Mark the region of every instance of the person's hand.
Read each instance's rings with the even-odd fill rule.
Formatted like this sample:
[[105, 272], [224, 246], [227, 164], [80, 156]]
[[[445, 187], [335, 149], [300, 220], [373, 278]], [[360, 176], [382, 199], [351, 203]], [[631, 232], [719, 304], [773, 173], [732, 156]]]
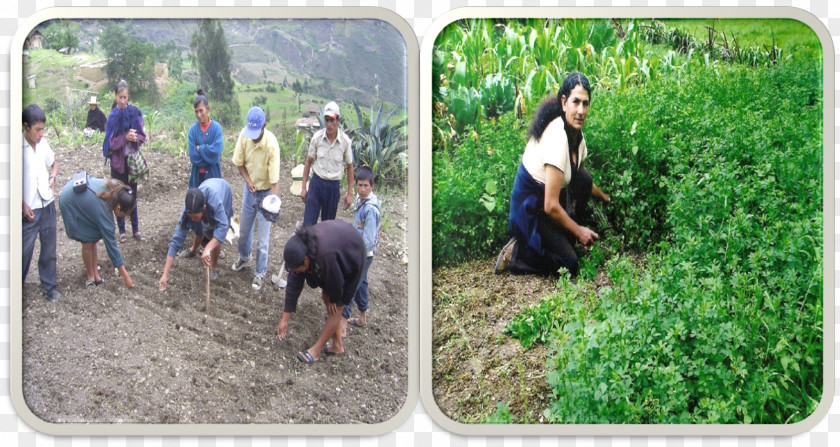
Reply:
[[211, 255], [212, 250], [207, 250], [206, 247], [204, 251], [202, 254], [201, 258], [203, 263], [206, 267], [210, 267], [211, 265]]
[[585, 246], [589, 245], [595, 241], [599, 239], [598, 234], [588, 228], [580, 226], [580, 231], [577, 238], [580, 243]]
[[349, 209], [353, 202], [353, 197], [349, 194], [345, 196], [345, 210]]
[[601, 195], [601, 200], [606, 203], [609, 203], [611, 199], [610, 195], [606, 194], [602, 192]]
[[305, 186], [301, 188], [301, 190], [300, 197], [305, 204], [307, 195], [307, 190]]
[[34, 220], [35, 216], [34, 213], [30, 207], [24, 201], [23, 206], [23, 218], [30, 222]]
[[248, 183], [248, 187], [249, 191], [251, 194], [255, 194], [257, 191], [256, 186], [252, 183]]
[[160, 292], [162, 292], [166, 290], [167, 279], [168, 281], [167, 275], [163, 275], [160, 279], [158, 284], [158, 288]]
[[283, 340], [287, 335], [288, 331], [288, 319], [286, 318], [281, 318], [281, 319], [278, 325], [277, 331], [277, 335], [279, 340]]
[[200, 145], [196, 145], [196, 152], [199, 152], [200, 150]]
[[52, 191], [54, 188], [55, 181], [55, 177], [50, 177], [48, 182], [49, 186], [49, 187]]
[[329, 297], [324, 293], [322, 293], [322, 299], [324, 303], [327, 310], [329, 316], [330, 316], [334, 315], [337, 311], [337, 305], [334, 303], [330, 302]]

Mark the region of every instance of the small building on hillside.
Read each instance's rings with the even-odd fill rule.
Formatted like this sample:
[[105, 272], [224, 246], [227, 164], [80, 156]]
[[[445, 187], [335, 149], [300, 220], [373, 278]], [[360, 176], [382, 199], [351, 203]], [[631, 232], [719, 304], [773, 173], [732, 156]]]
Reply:
[[24, 49], [44, 49], [44, 38], [38, 29], [34, 29], [26, 38], [24, 44]]
[[321, 112], [320, 108], [317, 106], [312, 104], [308, 104], [306, 108], [308, 116], [300, 118], [295, 121], [295, 127], [302, 129], [320, 129], [321, 125], [320, 124], [319, 116]]

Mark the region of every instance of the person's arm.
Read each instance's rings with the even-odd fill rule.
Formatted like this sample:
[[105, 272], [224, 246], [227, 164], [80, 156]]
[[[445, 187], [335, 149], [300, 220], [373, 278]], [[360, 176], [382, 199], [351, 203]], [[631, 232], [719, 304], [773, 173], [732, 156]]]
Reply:
[[288, 330], [288, 323], [292, 313], [296, 312], [296, 305], [305, 281], [305, 273], [288, 272], [287, 284], [285, 290], [285, 297], [284, 310], [280, 321], [278, 325], [277, 332], [278, 337], [281, 341], [287, 336]]
[[212, 139], [211, 143], [206, 143], [201, 145], [199, 153], [203, 163], [208, 166], [214, 164], [219, 163], [222, 151], [223, 151], [223, 134], [221, 126], [217, 122], [213, 121], [209, 127], [208, 131]]
[[376, 245], [379, 221], [379, 214], [375, 207], [369, 206], [366, 211], [364, 219], [363, 237], [365, 244], [366, 253], [370, 253], [374, 250]]
[[279, 196], [280, 165], [280, 153], [279, 144], [274, 136], [272, 134], [268, 144], [271, 151], [271, 155], [269, 159], [268, 168], [268, 179], [271, 186], [271, 194]]
[[127, 288], [131, 289], [135, 288], [132, 280], [129, 275], [125, 266], [126, 265], [123, 265], [118, 268], [119, 273], [123, 279], [125, 284]]
[[28, 204], [24, 201], [22, 201], [23, 215], [24, 219], [25, 219], [30, 222], [34, 220], [34, 213]]
[[349, 209], [349, 207], [353, 204], [354, 196], [354, 192], [353, 188], [354, 182], [354, 175], [353, 162], [346, 164], [348, 184], [348, 189], [347, 194], [345, 198], [345, 210]]
[[306, 202], [307, 192], [307, 180], [308, 182], [310, 168], [313, 161], [313, 159], [311, 156], [307, 155], [304, 166], [303, 175], [301, 182], [301, 193], [300, 195], [304, 203]]
[[598, 234], [587, 228], [579, 225], [568, 215], [559, 202], [559, 198], [563, 183], [564, 173], [555, 166], [546, 163], [545, 167], [546, 179], [544, 201], [544, 212], [556, 223], [561, 227], [576, 237], [583, 245], [587, 245], [598, 239]]
[[58, 170], [58, 165], [57, 161], [54, 160], [49, 174], [49, 185], [50, 189], [54, 189], [55, 178], [56, 178]]
[[160, 292], [166, 291], [166, 286], [168, 279], [168, 275], [171, 268], [174, 262], [175, 258], [171, 256], [167, 255], [163, 272], [159, 280], [158, 287]]
[[137, 138], [136, 141], [138, 146], [144, 144], [146, 140], [146, 136], [144, 128], [144, 122], [142, 114], [138, 108], [139, 118], [137, 123], [136, 134]]
[[196, 135], [195, 129], [199, 127], [197, 124], [193, 124], [188, 132], [188, 153], [191, 163], [195, 165], [201, 165], [203, 160], [200, 151], [199, 146], [195, 137]]
[[247, 169], [244, 165], [242, 166], [238, 166], [239, 171], [241, 175], [246, 182], [249, 190], [252, 194], [256, 192], [256, 188], [253, 183], [248, 173]]

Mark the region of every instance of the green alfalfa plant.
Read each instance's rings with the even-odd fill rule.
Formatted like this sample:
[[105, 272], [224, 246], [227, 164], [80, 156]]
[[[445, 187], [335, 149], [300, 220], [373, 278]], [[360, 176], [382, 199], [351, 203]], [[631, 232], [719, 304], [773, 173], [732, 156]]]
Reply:
[[485, 183], [484, 188], [484, 192], [479, 200], [489, 213], [492, 213], [496, 206], [496, 195], [498, 191], [497, 185], [494, 179], [488, 179]]

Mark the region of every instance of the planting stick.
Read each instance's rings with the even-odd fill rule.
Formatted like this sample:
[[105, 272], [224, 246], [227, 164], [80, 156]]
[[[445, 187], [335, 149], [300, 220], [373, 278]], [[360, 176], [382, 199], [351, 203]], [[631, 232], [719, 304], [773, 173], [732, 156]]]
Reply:
[[206, 265], [206, 303], [205, 312], [209, 314], [210, 302], [210, 267]]

